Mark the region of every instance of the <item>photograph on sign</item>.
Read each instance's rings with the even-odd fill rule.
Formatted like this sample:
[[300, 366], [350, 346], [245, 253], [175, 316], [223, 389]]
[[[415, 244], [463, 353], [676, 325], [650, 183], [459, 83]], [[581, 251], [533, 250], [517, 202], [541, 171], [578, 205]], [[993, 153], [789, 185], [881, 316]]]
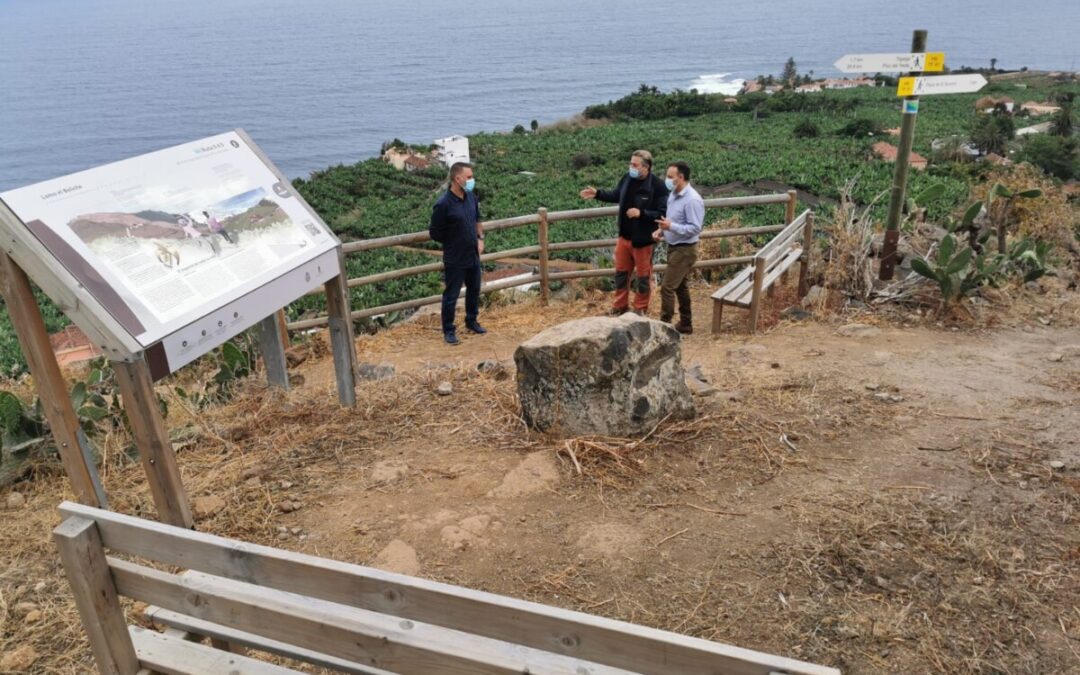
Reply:
[[[0, 194], [3, 201], [68, 272], [81, 282], [138, 343], [147, 346], [338, 246], [338, 240], [252, 148], [241, 134], [231, 132]], [[286, 289], [281, 306], [325, 280], [311, 280], [303, 287]]]

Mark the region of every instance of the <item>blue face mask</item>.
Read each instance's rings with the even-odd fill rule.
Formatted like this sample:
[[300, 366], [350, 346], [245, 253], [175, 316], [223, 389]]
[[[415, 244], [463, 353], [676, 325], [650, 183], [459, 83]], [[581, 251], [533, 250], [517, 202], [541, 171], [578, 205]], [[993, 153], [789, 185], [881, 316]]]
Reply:
[[641, 176], [641, 171], [636, 168], [630, 166], [628, 173], [631, 178], [636, 179]]
[[666, 178], [665, 180], [665, 184], [666, 188], [670, 191], [674, 191], [675, 185], [674, 180], [670, 178]]
[[465, 182], [464, 189], [467, 192], [472, 192], [475, 187], [475, 178], [470, 178]]

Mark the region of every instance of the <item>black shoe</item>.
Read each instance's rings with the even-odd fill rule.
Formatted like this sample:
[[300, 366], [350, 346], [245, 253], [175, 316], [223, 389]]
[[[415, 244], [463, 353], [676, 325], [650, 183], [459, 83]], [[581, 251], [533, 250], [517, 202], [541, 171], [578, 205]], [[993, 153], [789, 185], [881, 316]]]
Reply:
[[681, 334], [685, 335], [689, 335], [693, 333], [693, 328], [692, 323], [683, 321], [679, 321], [681, 322], [675, 325], [675, 329]]
[[470, 323], [466, 324], [466, 328], [471, 332], [477, 334], [484, 334], [488, 331], [475, 321]]
[[456, 345], [461, 344], [455, 332], [448, 332], [444, 334], [444, 339], [447, 344], [452, 345]]
[[629, 306], [624, 308], [613, 308], [607, 313], [611, 316], [620, 316], [626, 312], [630, 311]]

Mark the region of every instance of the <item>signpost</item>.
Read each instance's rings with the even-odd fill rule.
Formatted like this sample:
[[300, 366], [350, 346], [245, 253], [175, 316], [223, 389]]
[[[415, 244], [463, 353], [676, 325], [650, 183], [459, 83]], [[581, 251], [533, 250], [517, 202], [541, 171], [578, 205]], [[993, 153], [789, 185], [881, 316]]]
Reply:
[[833, 64], [841, 72], [849, 73], [892, 72], [943, 72], [945, 55], [939, 51], [930, 53], [893, 53], [871, 54], [849, 54], [842, 57]]
[[927, 95], [966, 93], [972, 93], [978, 91], [987, 84], [987, 80], [980, 74], [963, 74], [959, 75], [945, 75], [930, 77], [902, 77], [899, 81], [896, 95], [904, 97]]
[[919, 95], [929, 95], [976, 92], [984, 86], [987, 80], [978, 74], [945, 75], [925, 77], [921, 73], [944, 71], [945, 54], [940, 52], [925, 52], [927, 31], [915, 30], [910, 53], [847, 54], [833, 64], [843, 72], [861, 73], [870, 72], [905, 72], [910, 75], [899, 79], [897, 95], [903, 97], [900, 135], [878, 277], [883, 281], [892, 280], [895, 269], [900, 217], [903, 206], [916, 117], [919, 110]]

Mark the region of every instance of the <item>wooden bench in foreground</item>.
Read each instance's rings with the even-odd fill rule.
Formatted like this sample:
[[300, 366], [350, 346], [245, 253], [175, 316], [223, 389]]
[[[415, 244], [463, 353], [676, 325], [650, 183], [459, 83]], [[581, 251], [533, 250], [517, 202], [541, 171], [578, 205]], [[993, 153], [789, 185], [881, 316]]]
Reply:
[[[299, 672], [244, 654], [241, 645], [342, 672], [372, 674], [519, 674], [608, 675], [625, 674], [840, 675], [835, 669], [586, 614], [264, 546], [254, 545], [68, 502], [59, 507], [64, 520], [53, 532], [100, 673], [127, 675], [152, 672], [207, 675], [248, 673], [279, 674]], [[162, 633], [127, 624], [119, 600], [120, 595], [155, 606], [147, 613], [170, 628]], [[211, 646], [198, 642], [201, 636], [211, 637]], [[162, 567], [181, 568], [181, 573], [166, 572]]]
[[800, 262], [800, 276], [799, 291], [800, 297], [806, 293], [806, 279], [813, 232], [813, 212], [806, 210], [794, 220], [755, 254], [753, 263], [741, 271], [713, 294], [712, 333], [720, 333], [723, 308], [726, 304], [750, 309], [750, 332], [756, 332], [763, 292], [771, 289], [777, 280], [786, 279], [788, 269], [796, 263]]

